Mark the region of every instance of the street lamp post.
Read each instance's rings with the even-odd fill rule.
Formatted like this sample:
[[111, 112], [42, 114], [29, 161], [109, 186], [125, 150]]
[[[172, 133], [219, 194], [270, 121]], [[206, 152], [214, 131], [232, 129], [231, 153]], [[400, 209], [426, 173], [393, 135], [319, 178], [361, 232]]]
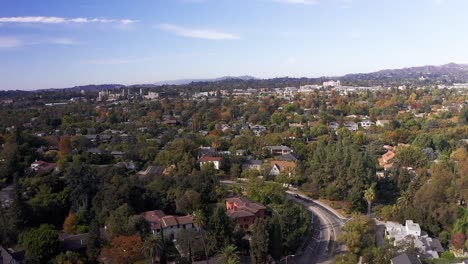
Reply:
[[287, 256], [286, 257], [286, 264], [288, 264], [288, 259], [289, 257], [293, 257], [294, 259], [295, 255], [289, 255]]

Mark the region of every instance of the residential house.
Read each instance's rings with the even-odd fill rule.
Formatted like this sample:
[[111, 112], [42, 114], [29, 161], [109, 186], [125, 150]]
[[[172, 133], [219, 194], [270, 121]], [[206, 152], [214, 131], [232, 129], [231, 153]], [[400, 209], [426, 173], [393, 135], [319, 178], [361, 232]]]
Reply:
[[390, 120], [377, 120], [376, 122], [376, 126], [385, 127], [385, 126], [390, 124]]
[[159, 234], [162, 230], [163, 236], [168, 237], [175, 238], [180, 230], [195, 229], [195, 226], [193, 222], [193, 217], [189, 215], [185, 216], [166, 215], [163, 211], [159, 210], [154, 210], [150, 211], [142, 212], [145, 219], [150, 225], [150, 230], [154, 235]]
[[55, 163], [51, 163], [44, 161], [39, 161], [37, 160], [30, 165], [30, 169], [34, 172], [39, 173], [49, 173], [53, 171], [55, 169], [56, 165]]
[[238, 156], [245, 156], [247, 154], [248, 150], [244, 149], [237, 149], [235, 155]]
[[13, 249], [9, 248], [8, 249], [2, 246], [0, 246], [0, 264], [18, 264], [23, 263], [24, 257], [25, 259], [25, 254], [24, 250], [15, 252]]
[[385, 169], [383, 170], [388, 170], [392, 168], [393, 164], [393, 160], [395, 156], [394, 148], [393, 147], [391, 148], [387, 148], [387, 152], [381, 156], [378, 160], [379, 161], [379, 165]]
[[296, 163], [292, 161], [286, 161], [274, 160], [270, 162], [271, 167], [272, 167], [269, 174], [271, 176], [276, 176], [280, 174], [280, 173], [284, 173], [288, 175], [289, 176], [295, 175]]
[[336, 130], [339, 128], [339, 123], [335, 122], [330, 122], [329, 125], [329, 129]]
[[398, 223], [392, 222], [386, 222], [385, 224], [386, 228], [385, 232], [388, 238], [392, 239], [395, 246], [400, 245], [407, 239], [413, 240], [415, 247], [421, 250], [424, 255], [429, 258], [439, 258], [440, 253], [444, 252], [439, 239], [430, 237], [424, 232], [420, 228], [419, 224], [415, 223], [411, 220], [406, 220], [405, 226]]
[[266, 146], [265, 149], [267, 149], [270, 153], [271, 155], [278, 156], [284, 155], [293, 152], [293, 150], [286, 146], [282, 145], [280, 146]]
[[259, 136], [264, 132], [268, 130], [263, 126], [259, 125], [255, 125], [251, 127], [251, 129], [256, 136]]
[[422, 264], [417, 255], [412, 253], [407, 253], [405, 252], [391, 259], [391, 264]]
[[227, 215], [231, 218], [236, 220], [241, 227], [246, 228], [250, 227], [254, 223], [256, 218], [265, 218], [265, 213], [266, 207], [258, 203], [251, 202], [251, 201], [244, 197], [235, 197], [226, 199], [226, 203]]
[[204, 156], [200, 158], [199, 159], [197, 162], [200, 166], [201, 167], [205, 165], [206, 164], [211, 163], [213, 164], [215, 169], [218, 170], [219, 170], [222, 168], [224, 159], [222, 157]]
[[364, 120], [360, 122], [361, 127], [365, 128], [363, 129], [367, 129], [369, 128], [373, 125], [375, 125], [375, 123], [370, 121], [371, 120]]
[[290, 123], [289, 126], [291, 128], [296, 128], [303, 129], [304, 127], [305, 126], [301, 123]]
[[344, 127], [351, 131], [357, 131], [358, 129], [358, 124], [352, 121], [347, 121], [343, 123]]
[[279, 156], [277, 159], [283, 161], [291, 161], [295, 162], [299, 161], [298, 155], [293, 152], [290, 152], [290, 153]]
[[263, 162], [262, 160], [248, 160], [244, 162], [243, 162], [241, 166], [241, 167], [243, 171], [246, 170], [250, 169], [251, 170], [256, 170], [260, 171], [262, 166]]

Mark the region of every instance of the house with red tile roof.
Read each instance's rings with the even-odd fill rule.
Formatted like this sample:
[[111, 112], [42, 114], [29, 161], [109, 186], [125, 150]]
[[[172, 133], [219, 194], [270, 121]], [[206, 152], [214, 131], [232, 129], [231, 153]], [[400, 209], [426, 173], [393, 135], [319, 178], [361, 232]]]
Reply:
[[193, 217], [189, 215], [185, 216], [166, 215], [163, 211], [159, 210], [151, 210], [153, 211], [142, 212], [145, 219], [150, 225], [150, 229], [153, 234], [160, 234], [162, 230], [164, 236], [169, 236], [172, 238], [176, 237], [180, 230], [192, 229], [196, 228], [193, 222]]
[[266, 207], [258, 203], [251, 202], [250, 200], [244, 197], [234, 197], [226, 199], [226, 204], [227, 214], [230, 218], [235, 219], [240, 226], [247, 229], [249, 227], [254, 224], [256, 218], [265, 218], [265, 213]]

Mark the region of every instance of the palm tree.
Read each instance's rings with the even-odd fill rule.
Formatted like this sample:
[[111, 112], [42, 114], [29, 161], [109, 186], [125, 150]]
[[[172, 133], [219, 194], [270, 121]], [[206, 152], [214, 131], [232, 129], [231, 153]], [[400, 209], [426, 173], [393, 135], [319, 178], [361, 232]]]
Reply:
[[220, 252], [220, 258], [219, 262], [221, 263], [232, 264], [240, 264], [240, 259], [238, 255], [237, 254], [237, 250], [236, 246], [230, 244], [226, 246]]
[[193, 222], [197, 229], [202, 239], [205, 255], [206, 259], [206, 263], [209, 264], [205, 238], [203, 232], [203, 227], [205, 226], [206, 222], [206, 218], [202, 210], [198, 209], [199, 210], [194, 211], [192, 215], [193, 215]]
[[150, 238], [144, 241], [142, 245], [141, 251], [144, 256], [148, 258], [151, 258], [151, 263], [153, 264], [154, 262], [155, 257], [158, 256], [161, 258], [163, 256], [164, 244], [163, 246], [164, 241], [163, 241], [159, 238], [154, 237], [150, 237]]
[[368, 204], [368, 217], [370, 218], [371, 211], [371, 207], [372, 203], [375, 199], [376, 198], [376, 194], [375, 191], [374, 186], [372, 186], [367, 189], [366, 189], [364, 193], [364, 197]]

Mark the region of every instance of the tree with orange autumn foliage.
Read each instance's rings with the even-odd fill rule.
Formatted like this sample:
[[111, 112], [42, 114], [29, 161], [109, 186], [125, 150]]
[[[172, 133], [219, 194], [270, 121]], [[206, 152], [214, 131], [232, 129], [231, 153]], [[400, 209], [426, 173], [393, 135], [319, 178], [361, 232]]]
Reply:
[[76, 231], [76, 225], [75, 227], [76, 219], [76, 214], [72, 212], [70, 212], [67, 217], [66, 217], [63, 225], [63, 229], [65, 233], [70, 235], [75, 233]]
[[141, 257], [142, 239], [137, 235], [133, 235], [131, 236], [118, 236], [112, 239], [111, 247], [105, 248], [102, 249], [98, 259], [104, 263], [127, 264], [133, 263]]
[[58, 144], [59, 152], [58, 157], [60, 158], [67, 155], [72, 152], [71, 142], [71, 138], [66, 136], [65, 136], [61, 138]]

